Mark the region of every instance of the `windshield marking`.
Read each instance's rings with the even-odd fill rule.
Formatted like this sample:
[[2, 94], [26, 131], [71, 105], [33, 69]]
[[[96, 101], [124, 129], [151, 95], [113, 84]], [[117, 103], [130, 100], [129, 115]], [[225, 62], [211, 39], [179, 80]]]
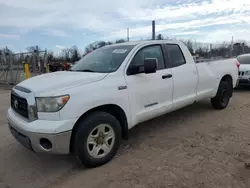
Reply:
[[126, 53], [128, 51], [125, 49], [116, 49], [111, 53]]

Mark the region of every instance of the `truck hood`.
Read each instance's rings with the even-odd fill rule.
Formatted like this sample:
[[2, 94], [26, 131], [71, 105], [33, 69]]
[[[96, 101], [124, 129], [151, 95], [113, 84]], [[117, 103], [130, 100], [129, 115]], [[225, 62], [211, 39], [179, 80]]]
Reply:
[[239, 71], [250, 71], [250, 64], [240, 64]]
[[28, 89], [34, 92], [36, 96], [52, 96], [56, 94], [61, 91], [72, 88], [78, 86], [98, 81], [104, 79], [107, 74], [108, 73], [97, 73], [81, 72], [59, 71], [57, 72], [49, 73], [33, 77], [26, 80], [17, 85]]

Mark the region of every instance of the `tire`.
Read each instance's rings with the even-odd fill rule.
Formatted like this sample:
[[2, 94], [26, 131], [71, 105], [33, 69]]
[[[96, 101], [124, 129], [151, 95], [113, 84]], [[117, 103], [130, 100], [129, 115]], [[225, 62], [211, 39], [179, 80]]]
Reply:
[[217, 109], [221, 109], [219, 110], [226, 108], [228, 106], [230, 99], [232, 96], [233, 89], [231, 84], [230, 83], [225, 81], [221, 81], [216, 95], [215, 97], [211, 99], [211, 103], [213, 107], [213, 108]]
[[100, 166], [105, 164], [111, 160], [115, 155], [119, 149], [122, 137], [122, 132], [121, 127], [118, 121], [115, 117], [108, 113], [104, 112], [93, 112], [85, 118], [79, 122], [80, 124], [77, 129], [74, 135], [73, 150], [75, 155], [86, 168], [92, 168]]

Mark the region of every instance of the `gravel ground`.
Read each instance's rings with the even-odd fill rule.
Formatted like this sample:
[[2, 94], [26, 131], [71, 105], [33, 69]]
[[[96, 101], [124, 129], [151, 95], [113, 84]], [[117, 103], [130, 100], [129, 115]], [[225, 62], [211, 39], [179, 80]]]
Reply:
[[124, 141], [116, 157], [109, 163], [101, 167], [93, 169], [88, 169], [80, 168], [71, 157], [61, 156], [50, 156], [32, 153], [27, 150], [18, 144], [9, 133], [6, 122], [6, 112], [9, 101], [9, 91], [0, 89], [0, 98], [1, 102], [0, 113], [0, 188], [18, 188], [22, 187], [29, 188], [99, 188], [99, 187], [106, 188], [121, 188], [125, 187], [130, 188], [152, 187], [157, 188], [204, 188], [215, 188], [220, 187], [231, 188], [245, 188], [250, 187], [250, 172], [247, 163], [250, 163], [250, 112], [250, 89], [237, 90], [227, 109], [221, 111], [217, 111], [211, 108], [210, 102], [206, 100], [180, 110], [155, 119], [139, 125], [130, 131], [130, 137], [129, 141]]

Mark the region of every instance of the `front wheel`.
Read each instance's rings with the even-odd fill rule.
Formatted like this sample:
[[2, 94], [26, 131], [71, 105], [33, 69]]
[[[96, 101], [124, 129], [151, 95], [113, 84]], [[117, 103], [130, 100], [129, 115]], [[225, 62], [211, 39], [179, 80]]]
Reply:
[[94, 112], [79, 122], [80, 124], [74, 136], [74, 141], [73, 145], [75, 154], [78, 159], [88, 168], [100, 166], [110, 161], [114, 157], [116, 153], [119, 148], [122, 136], [121, 135], [121, 127], [118, 121], [115, 117], [108, 113], [104, 112]]
[[223, 109], [227, 107], [229, 103], [230, 99], [232, 95], [233, 90], [232, 86], [229, 82], [223, 81], [221, 81], [216, 95], [215, 97], [211, 99], [211, 103], [214, 108], [217, 109]]

